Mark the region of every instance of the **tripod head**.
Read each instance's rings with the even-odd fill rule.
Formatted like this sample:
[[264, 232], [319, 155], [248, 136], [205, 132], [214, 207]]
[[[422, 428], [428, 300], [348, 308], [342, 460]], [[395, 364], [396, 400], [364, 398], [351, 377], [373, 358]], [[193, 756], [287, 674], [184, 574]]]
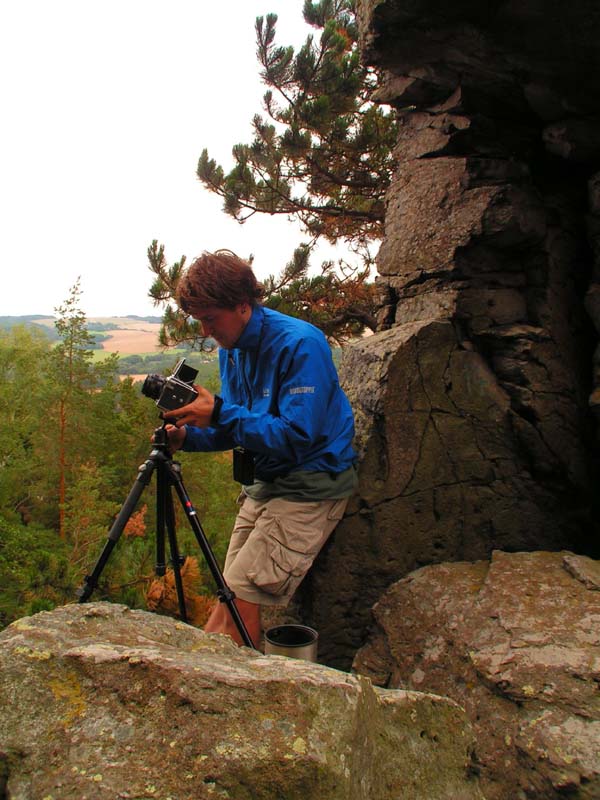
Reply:
[[169, 440], [166, 428], [167, 423], [165, 420], [162, 425], [154, 430], [151, 440], [153, 445], [153, 452], [159, 451], [170, 460], [173, 457], [169, 447]]

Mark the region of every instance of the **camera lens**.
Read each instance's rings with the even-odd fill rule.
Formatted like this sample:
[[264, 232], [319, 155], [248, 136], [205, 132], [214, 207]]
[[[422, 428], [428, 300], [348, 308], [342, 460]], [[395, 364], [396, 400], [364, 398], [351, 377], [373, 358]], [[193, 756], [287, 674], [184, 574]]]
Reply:
[[150, 374], [145, 379], [141, 389], [142, 394], [154, 400], [157, 400], [166, 381], [161, 375], [155, 374]]

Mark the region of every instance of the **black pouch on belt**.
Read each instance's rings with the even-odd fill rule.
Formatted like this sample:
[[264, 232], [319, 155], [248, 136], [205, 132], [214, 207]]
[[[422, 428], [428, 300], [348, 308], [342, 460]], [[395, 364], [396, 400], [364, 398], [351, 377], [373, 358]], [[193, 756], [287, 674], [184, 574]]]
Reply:
[[254, 454], [242, 447], [236, 447], [233, 451], [233, 479], [243, 485], [250, 485], [254, 483]]

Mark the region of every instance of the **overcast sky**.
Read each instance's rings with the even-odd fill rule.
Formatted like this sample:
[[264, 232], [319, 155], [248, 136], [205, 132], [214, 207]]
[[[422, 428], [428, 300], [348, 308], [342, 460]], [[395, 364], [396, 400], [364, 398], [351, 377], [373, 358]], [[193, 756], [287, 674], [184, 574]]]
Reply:
[[309, 31], [301, 17], [302, 0], [162, 0], [8, 0], [0, 3], [0, 106], [0, 200], [2, 279], [0, 315], [49, 314], [68, 296], [69, 289], [81, 275], [82, 307], [88, 316], [160, 314], [147, 295], [152, 278], [147, 266], [146, 249], [154, 238], [165, 245], [169, 263], [185, 254], [189, 260], [205, 250], [228, 247], [243, 257], [253, 253], [259, 278], [280, 269], [302, 238], [298, 227], [279, 218], [256, 215], [242, 227], [221, 211], [221, 199], [205, 190], [194, 174], [203, 147], [227, 168], [231, 165], [231, 145], [251, 138], [250, 120], [260, 108], [265, 87], [260, 83], [254, 32], [255, 16], [278, 13], [278, 43], [299, 45]]

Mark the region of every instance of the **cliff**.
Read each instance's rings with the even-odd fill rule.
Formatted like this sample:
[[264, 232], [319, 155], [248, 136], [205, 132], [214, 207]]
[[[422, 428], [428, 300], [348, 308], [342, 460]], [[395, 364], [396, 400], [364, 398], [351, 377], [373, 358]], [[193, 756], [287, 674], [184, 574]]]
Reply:
[[298, 601], [298, 613], [321, 631], [326, 663], [345, 667], [363, 640], [371, 606], [388, 586], [417, 567], [438, 562], [489, 558], [492, 550], [569, 550], [594, 555], [597, 528], [593, 492], [597, 471], [596, 409], [598, 404], [600, 304], [600, 147], [598, 105], [600, 90], [600, 9], [591, 2], [558, 3], [547, 0], [481, 3], [459, 0], [449, 6], [424, 0], [363, 0], [358, 7], [364, 60], [386, 72], [376, 99], [397, 107], [401, 123], [395, 178], [388, 194], [385, 235], [378, 258], [380, 302], [379, 332], [348, 351], [341, 371], [356, 414], [358, 443], [361, 454], [360, 493], [350, 512], [318, 562]]

